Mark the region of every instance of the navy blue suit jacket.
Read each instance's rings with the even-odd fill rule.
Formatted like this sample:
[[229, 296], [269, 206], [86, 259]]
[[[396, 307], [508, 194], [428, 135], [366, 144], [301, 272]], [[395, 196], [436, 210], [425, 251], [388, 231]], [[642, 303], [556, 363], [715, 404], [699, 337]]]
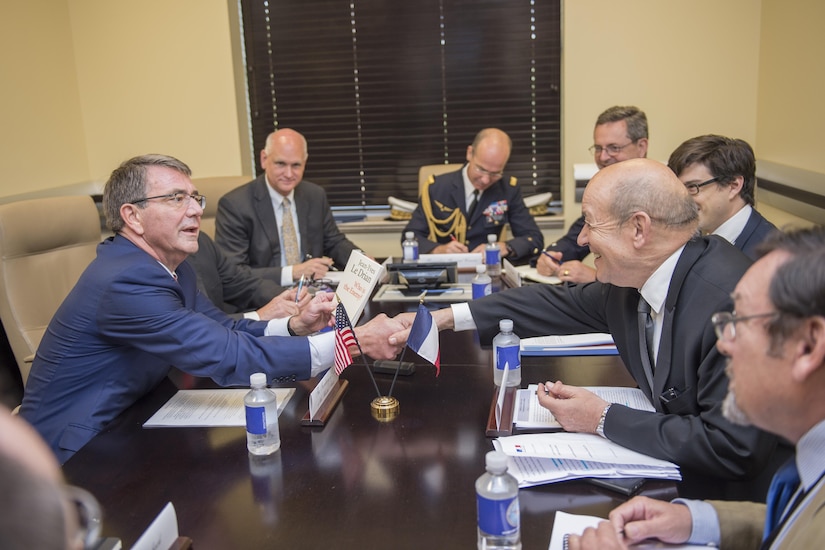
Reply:
[[[227, 193], [220, 199], [216, 217], [215, 241], [223, 250], [231, 262], [243, 266], [257, 276], [269, 279], [281, 284], [281, 247], [276, 219], [264, 174], [254, 180]], [[313, 257], [329, 256], [340, 270], [348, 263], [351, 252], [357, 248], [339, 229], [333, 217], [324, 188], [303, 179], [295, 188], [294, 195], [302, 252]]]
[[[518, 184], [510, 185], [511, 179], [506, 173], [501, 179], [483, 192], [471, 219], [467, 220], [467, 231], [465, 243], [471, 251], [480, 244], [487, 243], [487, 234], [495, 234], [500, 237], [505, 224], [510, 223], [511, 238], [506, 241], [516, 254], [512, 257], [508, 256], [508, 260], [526, 260], [540, 252], [543, 246], [543, 236], [534, 219], [525, 205]], [[466, 206], [462, 170], [437, 176], [428, 189], [433, 212], [438, 219], [448, 217], [456, 207], [466, 216]], [[426, 216], [420, 201], [403, 233], [413, 230], [419, 243], [419, 253], [429, 253], [440, 244], [447, 244], [450, 240], [449, 236], [441, 237], [436, 240], [430, 240]], [[501, 217], [486, 216], [484, 212], [491, 204], [506, 200], [507, 210]]]
[[177, 268], [177, 283], [159, 262], [124, 237], [116, 236], [99, 244], [97, 258], [91, 263], [55, 314], [38, 348], [25, 391], [20, 414], [36, 428], [63, 463], [119, 414], [160, 382], [173, 366], [197, 376], [210, 377], [222, 385], [248, 385], [251, 373], [265, 371], [271, 380], [309, 379], [311, 365], [310, 348], [306, 338], [264, 337], [265, 322], [230, 319], [197, 290], [194, 270], [186, 261]]
[[746, 255], [754, 260], [757, 259], [756, 250], [759, 244], [763, 241], [773, 232], [778, 230], [773, 224], [763, 217], [760, 213], [753, 209], [743, 230], [735, 240], [734, 246], [739, 249]]
[[[640, 388], [656, 407], [655, 414], [619, 405], [611, 406], [605, 422], [605, 433], [609, 439], [633, 450], [677, 463], [685, 473], [718, 479], [745, 479], [758, 474], [765, 466], [775, 446], [775, 437], [755, 428], [734, 425], [722, 416], [722, 403], [727, 392], [726, 360], [716, 348], [716, 338], [710, 319], [714, 312], [732, 310], [731, 291], [752, 262], [721, 237], [712, 236], [688, 241], [679, 259], [669, 285], [653, 387], [648, 384], [641, 362], [637, 308], [640, 296], [638, 290], [596, 282], [582, 285], [560, 286], [539, 284], [512, 289], [468, 302], [482, 342], [489, 342], [498, 330], [499, 319], [514, 319], [514, 332], [522, 337], [607, 331], [612, 334], [622, 360]], [[665, 400], [659, 398], [671, 389], [676, 393]]]

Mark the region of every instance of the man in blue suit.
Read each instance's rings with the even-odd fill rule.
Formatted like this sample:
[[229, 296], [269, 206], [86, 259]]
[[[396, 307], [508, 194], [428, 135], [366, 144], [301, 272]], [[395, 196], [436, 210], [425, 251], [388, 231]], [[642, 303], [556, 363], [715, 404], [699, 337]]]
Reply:
[[487, 234], [495, 234], [500, 239], [504, 226], [509, 223], [512, 237], [499, 244], [502, 258], [507, 257], [509, 261], [523, 263], [540, 251], [543, 246], [543, 235], [525, 205], [515, 177], [507, 177], [504, 172], [512, 147], [510, 137], [500, 129], [488, 128], [478, 133], [466, 154], [467, 164], [460, 170], [432, 178], [422, 191], [421, 199], [402, 235], [409, 231], [414, 232], [419, 242], [419, 252], [428, 254], [482, 252], [488, 241]]
[[778, 229], [755, 210], [756, 167], [754, 153], [750, 145], [743, 140], [716, 135], [704, 135], [686, 140], [671, 154], [668, 165], [685, 185], [698, 207], [699, 227], [703, 235], [714, 234], [723, 237], [752, 259], [756, 259], [756, 247], [770, 234]]
[[[310, 334], [329, 324], [334, 305], [329, 294], [321, 293], [301, 315], [268, 321], [231, 320], [198, 291], [195, 272], [185, 259], [198, 250], [199, 226], [205, 200], [192, 185], [190, 168], [175, 158], [149, 154], [126, 161], [112, 173], [104, 189], [103, 204], [108, 227], [116, 234], [99, 245], [98, 253], [52, 319], [37, 352], [25, 392], [20, 414], [40, 432], [62, 464], [121, 412], [158, 384], [173, 366], [197, 376], [209, 376], [221, 385], [248, 385], [250, 374], [264, 370], [270, 380], [284, 382], [316, 376], [334, 364], [334, 336], [332, 332], [306, 337], [289, 337]], [[354, 329], [363, 350], [374, 358], [392, 359], [400, 349], [387, 343], [389, 333], [375, 328], [372, 322]]]

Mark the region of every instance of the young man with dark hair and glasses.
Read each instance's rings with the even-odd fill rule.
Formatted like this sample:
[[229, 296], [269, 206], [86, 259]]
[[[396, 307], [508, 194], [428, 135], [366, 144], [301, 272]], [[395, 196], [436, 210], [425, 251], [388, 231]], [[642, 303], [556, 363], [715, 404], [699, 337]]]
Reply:
[[685, 141], [671, 154], [668, 165], [685, 185], [698, 207], [699, 227], [703, 234], [716, 234], [726, 239], [750, 257], [755, 258], [757, 246], [770, 234], [777, 229], [755, 209], [756, 167], [754, 153], [750, 145], [745, 141], [717, 135], [703, 135]]
[[[589, 149], [599, 169], [630, 159], [647, 157], [648, 144], [648, 125], [645, 113], [635, 106], [614, 106], [599, 114], [594, 130], [594, 143]], [[595, 270], [581, 262], [590, 254], [590, 247], [577, 244], [578, 236], [585, 223], [583, 216], [572, 224], [564, 236], [548, 246], [535, 262], [539, 274], [558, 277], [565, 282], [585, 283], [596, 281]]]
[[767, 503], [677, 500], [670, 503], [638, 496], [610, 512], [609, 521], [569, 539], [570, 550], [607, 550], [621, 548], [649, 539], [731, 549], [820, 549], [825, 538], [825, 357], [825, 228], [820, 227], [784, 233], [775, 232], [764, 242], [763, 255], [744, 275], [736, 286], [733, 296], [736, 313], [722, 312], [714, 315], [712, 321], [718, 337], [717, 347], [727, 358], [727, 370], [730, 380], [723, 408], [725, 417], [734, 423], [755, 426], [783, 437], [795, 445], [795, 456], [779, 469], [768, 495]]
[[[460, 170], [432, 177], [424, 187], [418, 204], [402, 234], [402, 241], [407, 231], [411, 231], [416, 235], [421, 253], [436, 254], [483, 252], [489, 234], [497, 235], [501, 256], [513, 263], [525, 263], [543, 248], [543, 235], [525, 204], [516, 178], [505, 174], [505, 169], [511, 153], [512, 145], [510, 137], [500, 129], [488, 128], [479, 132], [466, 150], [466, 163]], [[502, 229], [509, 223], [511, 236], [505, 240], [501, 239]]]

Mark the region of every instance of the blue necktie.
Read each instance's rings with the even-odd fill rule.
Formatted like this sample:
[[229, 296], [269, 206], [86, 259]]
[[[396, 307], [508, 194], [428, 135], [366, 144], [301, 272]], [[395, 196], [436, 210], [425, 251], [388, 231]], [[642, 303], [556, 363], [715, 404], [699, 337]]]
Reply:
[[769, 489], [766, 502], [767, 502], [766, 517], [763, 535], [763, 540], [768, 539], [772, 532], [780, 526], [783, 515], [798, 487], [800, 483], [800, 479], [794, 458], [792, 457], [779, 468], [773, 478]]

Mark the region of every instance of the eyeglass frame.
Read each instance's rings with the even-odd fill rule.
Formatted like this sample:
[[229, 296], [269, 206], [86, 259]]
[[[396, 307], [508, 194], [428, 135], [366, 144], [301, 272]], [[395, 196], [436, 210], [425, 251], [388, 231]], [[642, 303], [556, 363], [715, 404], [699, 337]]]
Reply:
[[610, 144], [604, 147], [595, 144], [590, 146], [588, 149], [589, 152], [595, 156], [600, 155], [605, 150], [609, 156], [613, 157], [619, 154], [625, 148], [638, 142], [640, 140], [636, 139], [624, 145], [620, 146], [614, 144]]
[[176, 192], [176, 193], [147, 197], [136, 200], [129, 203], [134, 205], [154, 199], [167, 199], [173, 201], [173, 206], [179, 208], [183, 206], [185, 202], [184, 196], [193, 200], [200, 205], [203, 210], [206, 204], [206, 196], [196, 193], [189, 194], [184, 192]]
[[[781, 314], [776, 311], [739, 317], [735, 312], [728, 312], [724, 311], [714, 313], [711, 317], [711, 322], [718, 340], [724, 342], [732, 342], [736, 337], [736, 323], [761, 318], [776, 318]], [[731, 326], [730, 336], [725, 335], [728, 324]]]
[[84, 549], [93, 549], [97, 547], [100, 540], [100, 536], [102, 525], [102, 513], [100, 504], [92, 494], [84, 489], [71, 485], [65, 485], [61, 488], [64, 497], [77, 513], [78, 531], [76, 535], [77, 540], [82, 541]]
[[485, 169], [478, 165], [475, 161], [475, 156], [473, 153], [473, 160], [472, 164], [474, 169], [482, 176], [486, 176], [492, 179], [496, 178], [500, 179], [504, 175], [504, 171], [494, 172]]
[[686, 189], [691, 196], [695, 196], [698, 195], [702, 188], [725, 178], [722, 176], [717, 176], [700, 183], [695, 183], [685, 184]]

